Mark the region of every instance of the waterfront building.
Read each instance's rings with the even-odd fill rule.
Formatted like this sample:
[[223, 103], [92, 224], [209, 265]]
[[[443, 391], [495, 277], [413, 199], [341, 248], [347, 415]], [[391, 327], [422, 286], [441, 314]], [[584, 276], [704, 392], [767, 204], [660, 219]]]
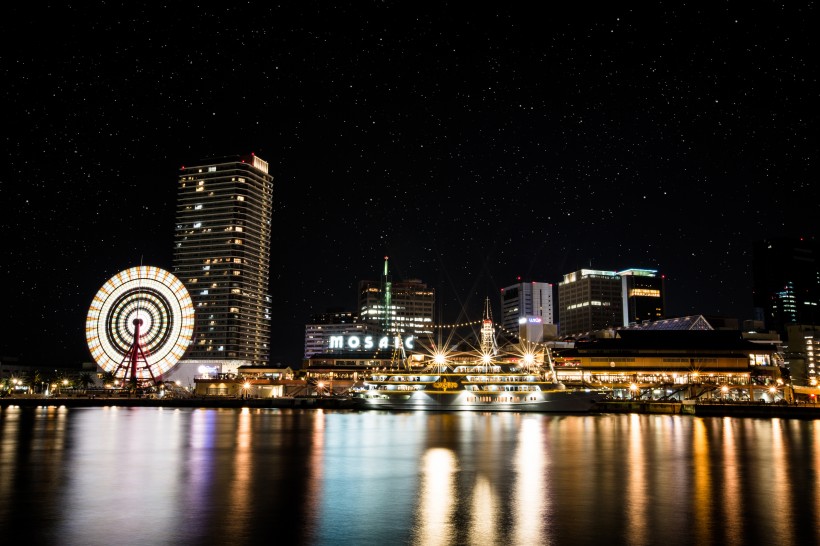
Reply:
[[643, 269], [633, 269], [622, 270], [617, 273], [621, 278], [622, 305], [623, 311], [623, 326], [647, 321], [653, 321], [664, 318], [665, 301], [664, 276], [658, 274], [657, 270]]
[[755, 319], [763, 320], [767, 329], [776, 331], [785, 337], [787, 325], [820, 325], [820, 246], [817, 241], [800, 238], [773, 238], [755, 242], [753, 249], [753, 274]]
[[433, 330], [435, 291], [420, 280], [414, 279], [393, 282], [388, 270], [388, 260], [386, 256], [382, 278], [378, 281], [364, 280], [359, 281], [358, 303], [361, 320], [381, 327], [384, 333], [405, 335], [410, 334], [418, 337], [431, 335]]
[[666, 330], [620, 329], [613, 338], [594, 340], [576, 343], [574, 348], [558, 352], [556, 356], [557, 371], [560, 381], [580, 381], [593, 386], [604, 386], [614, 389], [616, 397], [677, 399], [709, 397], [756, 400], [765, 399], [770, 389], [780, 386], [780, 363], [776, 346], [771, 343], [759, 343], [743, 338], [740, 332], [728, 330]]
[[371, 322], [361, 321], [359, 313], [338, 310], [317, 314], [312, 316], [309, 323], [305, 327], [305, 341], [304, 358], [309, 359], [318, 354], [339, 352], [345, 350], [345, 343], [339, 344], [334, 342], [340, 337], [349, 341], [353, 336], [363, 339], [369, 336], [375, 337], [381, 334], [382, 330], [380, 326]]
[[791, 375], [792, 382], [797, 385], [808, 386], [818, 386], [818, 376], [817, 365], [820, 358], [820, 325], [809, 325], [789, 324], [787, 328], [787, 348], [785, 352], [785, 359]]
[[[370, 351], [349, 351], [319, 354], [315, 354], [306, 361], [305, 372], [306, 385], [309, 393], [324, 395], [348, 391], [352, 387], [369, 378], [374, 371], [393, 369], [403, 369], [405, 365], [397, 351], [389, 349]], [[416, 357], [410, 356], [410, 362], [421, 360]]]
[[554, 325], [553, 302], [553, 286], [550, 282], [520, 282], [501, 289], [502, 327], [522, 339], [534, 342], [540, 342], [547, 338], [555, 337], [557, 333]]
[[559, 314], [559, 331], [562, 336], [573, 336], [593, 331], [618, 327], [623, 324], [622, 308], [623, 304], [621, 292], [622, 279], [615, 271], [583, 269], [564, 275], [564, 281], [559, 283], [558, 292]]
[[193, 341], [181, 364], [195, 367], [198, 373], [230, 373], [245, 365], [268, 365], [271, 317], [269, 287], [272, 199], [272, 181], [267, 162], [254, 155], [206, 160], [182, 167], [179, 174], [174, 259], [174, 273], [186, 286], [194, 303], [196, 316]]
[[195, 378], [194, 394], [201, 396], [254, 399], [265, 398], [275, 398], [305, 394], [306, 390], [304, 381], [296, 379], [293, 371], [290, 367], [282, 368], [274, 368], [259, 366], [240, 366], [234, 373], [203, 374]]

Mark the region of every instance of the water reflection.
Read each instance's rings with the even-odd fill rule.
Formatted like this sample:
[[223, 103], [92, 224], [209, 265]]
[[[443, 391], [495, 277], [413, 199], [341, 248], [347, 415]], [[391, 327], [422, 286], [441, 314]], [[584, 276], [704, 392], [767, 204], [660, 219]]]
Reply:
[[647, 484], [647, 473], [652, 470], [648, 467], [644, 446], [646, 441], [642, 427], [642, 415], [630, 415], [629, 438], [627, 469], [628, 478], [626, 482], [625, 499], [627, 528], [626, 533], [627, 540], [634, 544], [645, 544], [648, 539], [646, 514], [647, 510], [647, 504], [650, 500]]
[[492, 483], [486, 476], [477, 475], [470, 504], [471, 514], [468, 535], [470, 544], [485, 544], [489, 542], [490, 538], [498, 536], [498, 527], [497, 520], [499, 512], [498, 502], [494, 492]]
[[731, 541], [733, 537], [742, 537], [742, 516], [743, 494], [740, 472], [739, 448], [735, 430], [735, 425], [738, 421], [725, 417], [721, 422], [721, 429], [723, 440], [722, 444], [723, 472], [723, 484], [721, 488], [722, 500], [725, 515], [722, 519], [724, 531], [724, 540]]
[[546, 486], [548, 468], [545, 461], [548, 454], [542, 432], [543, 420], [539, 418], [532, 419], [528, 417], [521, 425], [514, 466], [517, 474], [513, 496], [513, 522], [512, 539], [514, 544], [551, 544], [544, 527], [548, 517], [549, 496], [544, 494], [548, 490]]
[[692, 457], [693, 468], [694, 512], [693, 530], [695, 535], [696, 543], [703, 544], [709, 541], [713, 524], [711, 520], [714, 510], [712, 503], [712, 494], [713, 488], [711, 472], [712, 458], [710, 452], [708, 432], [706, 422], [702, 419], [695, 419], [693, 432]]
[[434, 448], [427, 451], [422, 458], [421, 486], [419, 491], [417, 519], [416, 527], [413, 534], [413, 543], [433, 546], [451, 544], [455, 536], [455, 529], [453, 517], [456, 506], [455, 487], [456, 459], [453, 453], [449, 450], [441, 448]]
[[243, 410], [120, 408], [11, 408], [0, 410], [0, 537], [25, 527], [33, 544], [250, 544], [267, 541], [295, 544], [793, 544], [820, 543], [820, 423], [812, 421], [621, 415], [562, 416], [472, 413], [456, 414], [273, 410]]

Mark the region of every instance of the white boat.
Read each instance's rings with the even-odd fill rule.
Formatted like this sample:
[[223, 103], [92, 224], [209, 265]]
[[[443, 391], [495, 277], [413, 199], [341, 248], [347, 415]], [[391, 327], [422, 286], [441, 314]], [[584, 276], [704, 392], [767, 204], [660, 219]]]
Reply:
[[546, 346], [522, 342], [506, 353], [498, 351], [487, 303], [479, 347], [473, 351], [452, 352], [438, 351], [434, 345], [428, 354], [420, 353], [401, 360], [396, 369], [373, 370], [367, 380], [351, 391], [354, 407], [377, 409], [501, 411], [528, 412], [570, 412], [577, 413], [593, 411], [597, 402], [604, 400], [607, 396], [606, 392], [584, 388], [568, 388], [557, 382], [550, 352]]
[[365, 381], [363, 388], [352, 393], [355, 407], [372, 409], [501, 411], [528, 412], [564, 412], [579, 413], [593, 411], [597, 402], [607, 398], [604, 392], [588, 389], [571, 389], [547, 379], [541, 370], [526, 370], [515, 366], [493, 365], [459, 365], [446, 371], [435, 370], [374, 372], [369, 380]]

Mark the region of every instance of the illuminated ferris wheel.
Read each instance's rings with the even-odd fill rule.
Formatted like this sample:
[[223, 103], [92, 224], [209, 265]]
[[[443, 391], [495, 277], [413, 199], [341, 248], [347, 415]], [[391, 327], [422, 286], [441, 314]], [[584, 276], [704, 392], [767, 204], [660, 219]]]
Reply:
[[139, 266], [122, 271], [108, 280], [96, 294], [91, 304], [86, 321], [86, 338], [92, 357], [103, 370], [111, 372], [117, 377], [135, 384], [151, 381], [155, 382], [175, 365], [184, 354], [192, 339], [194, 323], [194, 307], [188, 291], [177, 277], [167, 271], [151, 266]]

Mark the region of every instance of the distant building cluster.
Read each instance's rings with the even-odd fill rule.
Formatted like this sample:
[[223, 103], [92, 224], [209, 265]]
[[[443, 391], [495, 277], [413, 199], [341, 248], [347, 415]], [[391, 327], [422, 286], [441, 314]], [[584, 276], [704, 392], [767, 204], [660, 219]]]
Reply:
[[[519, 280], [500, 289], [498, 325], [505, 336], [532, 342], [572, 343], [593, 339], [612, 338], [619, 330], [733, 330], [777, 336], [786, 342], [780, 353], [794, 380], [807, 384], [817, 384], [815, 352], [820, 344], [820, 276], [818, 244], [813, 240], [781, 238], [758, 241], [753, 248], [754, 318], [742, 324], [722, 317], [667, 317], [665, 277], [656, 270], [636, 268], [621, 270], [582, 269], [564, 274], [561, 283]], [[269, 366], [271, 323], [269, 285], [273, 183], [266, 161], [253, 155], [199, 161], [183, 167], [179, 173], [173, 273], [186, 285], [194, 304], [196, 316], [193, 343], [173, 374], [189, 380], [195, 375], [235, 373], [242, 366]], [[375, 362], [414, 350], [416, 342], [433, 339], [437, 326], [435, 290], [420, 279], [393, 280], [385, 257], [383, 273], [377, 280], [359, 280], [356, 309], [333, 309], [312, 316], [305, 328], [304, 358], [337, 366], [354, 361]]]
[[[756, 343], [785, 344], [781, 352], [785, 357], [784, 365], [792, 371], [792, 378], [802, 384], [817, 384], [815, 350], [820, 344], [820, 315], [818, 311], [820, 279], [817, 243], [794, 239], [774, 239], [756, 243], [754, 255], [755, 318], [741, 322], [735, 318], [712, 316], [666, 317], [666, 277], [655, 269], [634, 268], [618, 271], [612, 270], [582, 269], [565, 274], [559, 284], [521, 280], [500, 290], [500, 330], [513, 338], [535, 342], [571, 342], [612, 337], [620, 330], [733, 330]], [[419, 279], [392, 283], [386, 269], [381, 281], [362, 280], [359, 284], [359, 306], [358, 310], [316, 315], [305, 328], [305, 359], [325, 359], [327, 365], [337, 366], [354, 360], [375, 362], [397, 347], [394, 339], [429, 337], [435, 324], [435, 292]], [[379, 336], [390, 341], [380, 347], [376, 341]]]
[[[708, 370], [707, 383], [753, 385], [764, 376], [755, 370], [783, 367], [795, 385], [818, 385], [817, 362], [820, 353], [820, 250], [816, 241], [798, 238], [774, 238], [755, 242], [752, 261], [754, 317], [740, 324], [737, 319], [707, 316], [667, 317], [665, 277], [654, 269], [633, 268], [620, 271], [585, 268], [564, 274], [560, 283], [521, 280], [500, 289], [499, 320], [489, 320], [490, 305], [485, 306], [484, 324], [492, 322], [510, 342], [524, 341], [560, 347], [564, 378], [581, 382], [591, 380], [607, 383], [645, 380], [648, 390], [656, 384], [692, 382], [678, 373], [687, 370]], [[260, 380], [292, 380], [292, 369], [270, 368], [271, 298], [269, 291], [273, 179], [264, 160], [252, 155], [198, 161], [179, 170], [173, 271], [190, 294], [195, 311], [193, 340], [180, 363], [163, 378], [191, 385], [195, 377], [223, 378], [255, 370]], [[313, 315], [305, 326], [304, 363], [319, 371], [314, 376], [358, 381], [360, 370], [378, 369], [430, 347], [442, 327], [436, 319], [436, 290], [419, 279], [392, 280], [386, 256], [379, 280], [359, 280], [356, 309], [332, 309]], [[18, 365], [0, 358], [0, 376], [7, 390], [24, 387], [13, 381], [23, 373]], [[25, 389], [39, 382], [41, 391], [56, 381], [50, 378], [25, 382]], [[727, 334], [694, 334], [706, 330], [733, 330]], [[688, 332], [685, 336], [669, 335], [669, 331]], [[208, 387], [222, 392], [225, 388], [215, 384]]]

